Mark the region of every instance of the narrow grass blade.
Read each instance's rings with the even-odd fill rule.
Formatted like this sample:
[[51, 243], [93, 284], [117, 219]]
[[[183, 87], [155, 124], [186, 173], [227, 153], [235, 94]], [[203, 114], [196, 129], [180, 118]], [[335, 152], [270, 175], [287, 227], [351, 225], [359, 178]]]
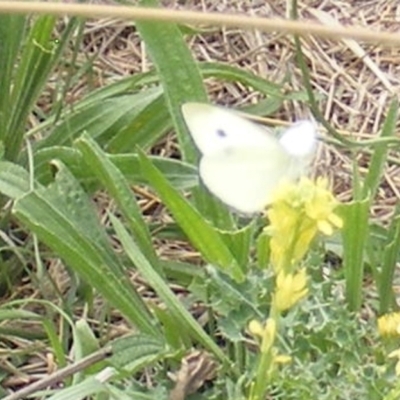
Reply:
[[[384, 166], [387, 160], [388, 150], [388, 145], [384, 143], [374, 145], [372, 156], [367, 175], [364, 180], [363, 191], [362, 197], [364, 198], [368, 196], [373, 200], [375, 196], [382, 178]], [[381, 138], [386, 138], [396, 136], [396, 128], [398, 120], [398, 114], [399, 104], [398, 100], [394, 100], [391, 104], [381, 132]]]
[[[8, 160], [15, 160], [19, 155], [26, 129], [26, 120], [35, 102], [47, 80], [52, 69], [60, 57], [64, 47], [67, 42], [65, 36], [61, 42], [54, 41], [54, 30], [57, 18], [50, 16], [42, 16], [31, 21], [28, 33], [22, 46], [14, 78], [9, 88], [11, 92], [10, 100], [11, 106], [9, 110], [8, 121], [5, 140], [5, 155]], [[72, 34], [72, 29], [66, 29], [66, 36]], [[14, 35], [14, 32], [9, 33]]]
[[186, 199], [174, 189], [157, 168], [142, 153], [140, 160], [142, 167], [142, 174], [157, 192], [163, 202], [173, 214], [174, 218], [186, 234], [192, 243], [202, 254], [207, 261], [219, 267], [236, 280], [240, 281], [244, 279], [244, 274], [236, 259], [229, 249], [220, 233], [208, 223]]
[[10, 98], [12, 84], [19, 51], [25, 32], [27, 19], [25, 16], [9, 15], [4, 14], [0, 16], [0, 94], [0, 110], [3, 110], [0, 114], [0, 140], [4, 142], [10, 117], [12, 105]]
[[128, 256], [142, 275], [158, 294], [160, 298], [165, 304], [176, 321], [181, 321], [182, 329], [187, 331], [193, 339], [197, 340], [217, 357], [222, 363], [227, 364], [228, 360], [223, 352], [210, 336], [207, 335], [198, 323], [184, 307], [179, 300], [170, 289], [164, 280], [156, 273], [154, 269], [146, 259], [121, 223], [121, 222], [112, 216], [110, 216], [117, 235], [120, 240], [125, 251]]
[[377, 282], [378, 286], [379, 298], [380, 305], [379, 308], [380, 314], [386, 313], [397, 307], [395, 294], [393, 288], [395, 271], [399, 256], [400, 244], [400, 208], [397, 207], [396, 212], [392, 219], [391, 223], [388, 229], [387, 239], [387, 243], [384, 247], [383, 252], [383, 259], [379, 281]]
[[[113, 141], [121, 131], [130, 131], [130, 142], [125, 143], [124, 149], [132, 145], [131, 150], [136, 144], [143, 145], [137, 138], [143, 126], [145, 119], [141, 118], [141, 113], [149, 107], [155, 101], [163, 94], [159, 88], [154, 88], [137, 94], [128, 94], [96, 102], [64, 118], [62, 123], [60, 123], [53, 129], [51, 134], [43, 140], [39, 141], [35, 147], [36, 151], [47, 147], [63, 145], [69, 143], [84, 132], [87, 132], [101, 143], [106, 144]], [[155, 130], [150, 136], [147, 130], [147, 137], [141, 136], [148, 144], [153, 144], [161, 134], [165, 132], [165, 128], [160, 131], [159, 129]]]
[[361, 305], [362, 299], [362, 285], [365, 257], [365, 250], [368, 243], [369, 227], [369, 212], [370, 198], [341, 205], [339, 211], [344, 221], [344, 225], [342, 230], [343, 246], [343, 265], [346, 283], [346, 297], [350, 310], [354, 311], [358, 311]]

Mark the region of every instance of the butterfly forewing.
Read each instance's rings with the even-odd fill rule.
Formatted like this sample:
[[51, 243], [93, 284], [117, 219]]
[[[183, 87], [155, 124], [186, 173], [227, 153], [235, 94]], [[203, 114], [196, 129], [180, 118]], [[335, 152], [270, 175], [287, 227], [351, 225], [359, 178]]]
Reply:
[[251, 122], [231, 111], [222, 108], [200, 103], [186, 103], [182, 107], [184, 118], [195, 144], [203, 155], [211, 154], [227, 147], [239, 147], [244, 146], [263, 147], [278, 146], [277, 140], [264, 128]]

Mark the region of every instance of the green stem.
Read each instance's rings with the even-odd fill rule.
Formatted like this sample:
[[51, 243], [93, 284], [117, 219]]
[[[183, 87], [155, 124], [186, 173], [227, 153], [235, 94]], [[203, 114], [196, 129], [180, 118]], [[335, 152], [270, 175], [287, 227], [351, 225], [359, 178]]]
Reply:
[[266, 324], [274, 323], [275, 327], [273, 330], [273, 337], [269, 336], [267, 324], [265, 328], [265, 332], [260, 346], [261, 352], [255, 381], [254, 381], [250, 391], [249, 400], [261, 400], [265, 399], [267, 389], [272, 377], [274, 354], [274, 346], [278, 325], [280, 318], [280, 313], [276, 308], [273, 299], [269, 318]]

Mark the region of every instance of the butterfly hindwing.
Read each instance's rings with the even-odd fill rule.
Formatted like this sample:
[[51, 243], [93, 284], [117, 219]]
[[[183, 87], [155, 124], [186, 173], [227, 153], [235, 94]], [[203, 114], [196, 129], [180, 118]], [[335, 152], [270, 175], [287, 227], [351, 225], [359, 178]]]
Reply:
[[[200, 162], [200, 175], [203, 182], [208, 189], [217, 197], [226, 204], [238, 211], [244, 214], [252, 214], [260, 211], [271, 201], [271, 197], [275, 187], [277, 187], [280, 181], [285, 178], [286, 171], [290, 164], [290, 159], [284, 152], [279, 149], [278, 153], [272, 154], [261, 148], [257, 149], [253, 148], [249, 149], [241, 148], [239, 149], [230, 149], [226, 152], [218, 152], [211, 155], [203, 156]], [[266, 163], [265, 160], [276, 156], [278, 159], [273, 163]]]

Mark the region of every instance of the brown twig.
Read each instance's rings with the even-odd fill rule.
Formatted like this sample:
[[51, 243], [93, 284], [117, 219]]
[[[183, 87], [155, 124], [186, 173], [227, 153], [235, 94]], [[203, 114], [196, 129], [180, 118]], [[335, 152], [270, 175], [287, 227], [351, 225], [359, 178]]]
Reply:
[[26, 398], [29, 395], [37, 391], [45, 388], [63, 380], [67, 377], [76, 373], [108, 357], [113, 353], [111, 347], [107, 347], [97, 352], [90, 355], [75, 363], [57, 371], [54, 373], [41, 379], [6, 397], [2, 400], [18, 400]]

